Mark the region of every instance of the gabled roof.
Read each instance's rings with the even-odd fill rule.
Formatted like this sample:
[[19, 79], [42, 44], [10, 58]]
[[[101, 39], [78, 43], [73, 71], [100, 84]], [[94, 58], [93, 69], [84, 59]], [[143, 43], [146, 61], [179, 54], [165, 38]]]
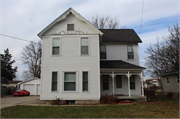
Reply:
[[133, 29], [99, 29], [102, 33], [103, 31], [102, 41], [100, 42], [129, 42], [129, 43], [133, 42], [142, 43], [141, 39], [139, 37]]
[[75, 9], [70, 8], [61, 15], [57, 18], [45, 28], [39, 33], [38, 34], [39, 37], [41, 38], [42, 35], [48, 30], [53, 27], [56, 23], [61, 21], [65, 19], [66, 19], [67, 15], [69, 15], [71, 13], [77, 18], [82, 21], [86, 23], [93, 28], [101, 35], [104, 34], [102, 32], [95, 27], [87, 20], [74, 10]]
[[34, 78], [27, 80], [24, 81], [17, 84], [23, 84], [21, 83], [29, 82], [29, 81], [38, 79], [41, 80], [39, 78], [35, 77]]
[[17, 84], [18, 83], [23, 81], [18, 81], [8, 80], [7, 78], [3, 77], [1, 77], [1, 83], [8, 84]]
[[144, 67], [140, 67], [140, 66], [125, 62], [121, 60], [101, 60], [100, 63], [100, 68], [106, 69], [110, 68], [108, 69], [141, 69], [139, 70], [146, 69]]
[[155, 80], [160, 81], [160, 79], [146, 79], [146, 82], [149, 82]]
[[170, 71], [172, 72], [167, 72], [161, 75], [161, 77], [166, 76], [174, 75], [178, 75], [179, 73], [179, 71]]

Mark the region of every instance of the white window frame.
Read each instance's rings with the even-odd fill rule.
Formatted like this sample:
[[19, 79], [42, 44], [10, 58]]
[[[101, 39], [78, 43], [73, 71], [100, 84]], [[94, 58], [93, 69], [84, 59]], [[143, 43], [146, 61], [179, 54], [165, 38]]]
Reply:
[[[63, 73], [62, 78], [62, 93], [73, 93], [78, 92], [78, 71], [63, 71], [62, 75]], [[75, 72], [76, 76], [75, 79], [76, 77], [76, 85], [75, 83], [76, 87], [75, 91], [65, 91], [64, 88], [64, 83], [65, 73], [69, 73], [67, 72]]]
[[[53, 37], [52, 40], [51, 55], [52, 57], [56, 56], [54, 57], [58, 56], [61, 56], [62, 47], [61, 42], [61, 38], [59, 37]], [[59, 39], [59, 54], [53, 54], [53, 46], [54, 48], [53, 43], [54, 38], [55, 39]]]
[[[134, 60], [135, 59], [134, 52], [134, 45], [130, 44], [128, 45], [127, 46], [127, 60]], [[133, 52], [133, 59], [129, 59], [128, 56], [128, 46], [132, 46]]]
[[[50, 74], [51, 78], [51, 84], [50, 82], [51, 86], [49, 87], [51, 87], [51, 88], [50, 88], [51, 92], [60, 92], [58, 91], [59, 89], [58, 83], [60, 82], [58, 82], [59, 76], [59, 72], [54, 70], [55, 71], [51, 71], [51, 76]], [[52, 76], [53, 72], [57, 72], [57, 91], [52, 91], [52, 80]]]
[[[168, 77], [167, 75], [166, 80], [166, 84], [169, 85], [170, 85], [169, 75]], [[169, 84], [168, 82], [169, 79]]]
[[177, 74], [176, 78], [178, 86], [179, 85], [178, 80], [179, 80], [179, 76]]
[[[80, 37], [80, 55], [83, 56], [89, 56], [90, 54], [90, 37], [86, 36], [88, 37], [85, 36], [84, 37]], [[81, 46], [82, 40], [82, 38], [87, 38], [88, 40], [88, 54], [81, 54], [81, 50], [82, 44]]]
[[103, 86], [104, 88], [103, 81], [103, 76], [107, 76], [106, 75], [102, 75], [102, 90], [105, 91], [109, 91], [110, 89], [110, 81], [109, 77], [111, 76], [107, 75], [108, 77], [108, 89], [106, 90], [104, 90]]
[[[82, 71], [82, 92], [90, 92], [90, 83], [89, 76], [90, 78], [89, 71]], [[83, 91], [83, 72], [87, 72], [88, 74], [88, 91]]]

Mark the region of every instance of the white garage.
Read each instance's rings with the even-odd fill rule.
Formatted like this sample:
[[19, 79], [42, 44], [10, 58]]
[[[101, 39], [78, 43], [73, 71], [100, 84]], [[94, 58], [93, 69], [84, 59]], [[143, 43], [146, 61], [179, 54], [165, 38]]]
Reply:
[[40, 86], [40, 82], [41, 82], [39, 78], [34, 78], [27, 80], [23, 82], [21, 82], [19, 83], [20, 87], [20, 89], [27, 89], [25, 90], [30, 91], [30, 95], [40, 95], [40, 88], [41, 90]]

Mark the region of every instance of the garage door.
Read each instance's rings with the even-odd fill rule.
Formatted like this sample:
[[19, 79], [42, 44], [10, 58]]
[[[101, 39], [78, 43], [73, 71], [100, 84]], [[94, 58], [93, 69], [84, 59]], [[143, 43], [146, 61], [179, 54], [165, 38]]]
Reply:
[[40, 84], [37, 84], [37, 95], [40, 95]]
[[30, 95], [35, 95], [35, 85], [33, 84], [24, 84], [24, 89], [27, 89], [25, 90], [30, 91]]

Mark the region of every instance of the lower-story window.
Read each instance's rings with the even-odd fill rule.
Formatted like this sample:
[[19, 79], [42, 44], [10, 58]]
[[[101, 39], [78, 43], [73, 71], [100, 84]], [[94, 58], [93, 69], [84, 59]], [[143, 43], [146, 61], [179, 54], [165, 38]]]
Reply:
[[135, 89], [135, 76], [133, 74], [130, 78], [130, 89]]
[[58, 76], [57, 72], [52, 72], [52, 91], [57, 91], [57, 74]]
[[64, 75], [64, 91], [76, 91], [76, 72], [65, 72]]
[[82, 76], [83, 75], [82, 77], [83, 79], [83, 91], [88, 91], [88, 72], [83, 72]]
[[177, 76], [177, 84], [179, 84], [179, 76]]
[[103, 75], [103, 90], [109, 90], [109, 76], [107, 75]]

